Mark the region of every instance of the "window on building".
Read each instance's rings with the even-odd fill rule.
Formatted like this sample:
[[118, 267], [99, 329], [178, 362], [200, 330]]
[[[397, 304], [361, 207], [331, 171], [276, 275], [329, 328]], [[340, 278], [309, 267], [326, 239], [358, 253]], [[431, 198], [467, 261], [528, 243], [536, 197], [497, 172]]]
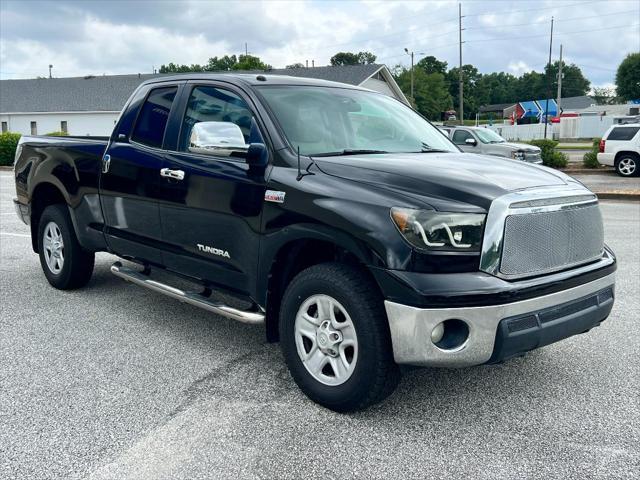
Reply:
[[31, 124], [30, 125], [31, 135], [37, 135], [37, 122], [33, 121], [29, 123]]
[[151, 91], [142, 107], [138, 117], [132, 137], [133, 141], [156, 148], [162, 147], [165, 130], [171, 107], [177, 91], [177, 87], [165, 87], [155, 89]]
[[1, 132], [4, 133], [8, 131], [8, 122], [4, 121], [2, 121], [1, 124]]
[[68, 133], [68, 128], [67, 121], [61, 121], [60, 124], [60, 131], [66, 134]]

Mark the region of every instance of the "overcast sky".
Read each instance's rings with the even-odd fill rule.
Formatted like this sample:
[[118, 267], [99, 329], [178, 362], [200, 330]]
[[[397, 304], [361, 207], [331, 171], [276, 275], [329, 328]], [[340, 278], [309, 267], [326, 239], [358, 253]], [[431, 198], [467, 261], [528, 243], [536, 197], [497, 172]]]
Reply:
[[[57, 0], [52, 2], [0, 0], [0, 78], [29, 78], [48, 75], [48, 65], [52, 63], [55, 77], [128, 73], [149, 73], [164, 63], [206, 63], [208, 57], [243, 53], [247, 42], [249, 51], [275, 67], [283, 67], [287, 64], [315, 60], [315, 65], [326, 65], [334, 52], [369, 50], [376, 54], [379, 62], [392, 66], [398, 63], [408, 64], [409, 58], [402, 52], [405, 47], [420, 54], [433, 55], [453, 65], [458, 64], [458, 1], [452, 1], [269, 1], [107, 1]], [[594, 85], [613, 84], [616, 67], [628, 53], [640, 51], [640, 0], [561, 1], [463, 0], [463, 61], [477, 66], [481, 72], [506, 71], [517, 74], [534, 69], [541, 72], [548, 58], [550, 19], [555, 16], [553, 57], [558, 59], [559, 43], [563, 44], [565, 61], [578, 64]]]

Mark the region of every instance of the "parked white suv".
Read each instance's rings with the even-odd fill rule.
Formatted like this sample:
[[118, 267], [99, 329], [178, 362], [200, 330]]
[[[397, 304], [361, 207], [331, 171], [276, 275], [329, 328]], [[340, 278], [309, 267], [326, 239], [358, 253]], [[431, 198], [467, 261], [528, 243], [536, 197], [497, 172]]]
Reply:
[[627, 177], [638, 175], [640, 171], [640, 122], [635, 124], [615, 125], [608, 129], [600, 143], [597, 158], [598, 162], [603, 165], [614, 166], [617, 173], [622, 176]]

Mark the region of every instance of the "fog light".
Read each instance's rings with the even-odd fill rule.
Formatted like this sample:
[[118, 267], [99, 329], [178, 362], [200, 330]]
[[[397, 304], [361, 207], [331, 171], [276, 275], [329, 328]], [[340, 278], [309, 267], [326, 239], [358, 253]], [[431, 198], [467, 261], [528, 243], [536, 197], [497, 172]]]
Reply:
[[457, 350], [464, 346], [468, 339], [469, 335], [469, 328], [466, 322], [458, 319], [448, 319], [434, 327], [431, 334], [432, 341], [439, 349], [450, 351]]
[[434, 327], [431, 333], [431, 339], [434, 344], [435, 344], [439, 343], [442, 339], [444, 335], [444, 323], [440, 323]]

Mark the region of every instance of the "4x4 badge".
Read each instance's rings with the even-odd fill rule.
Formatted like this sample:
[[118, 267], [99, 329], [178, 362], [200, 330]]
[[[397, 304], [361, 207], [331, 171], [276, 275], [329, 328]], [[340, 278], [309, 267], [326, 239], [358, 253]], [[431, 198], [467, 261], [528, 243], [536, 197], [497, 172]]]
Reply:
[[285, 192], [281, 191], [266, 190], [264, 200], [270, 202], [279, 203], [283, 203], [285, 199]]

